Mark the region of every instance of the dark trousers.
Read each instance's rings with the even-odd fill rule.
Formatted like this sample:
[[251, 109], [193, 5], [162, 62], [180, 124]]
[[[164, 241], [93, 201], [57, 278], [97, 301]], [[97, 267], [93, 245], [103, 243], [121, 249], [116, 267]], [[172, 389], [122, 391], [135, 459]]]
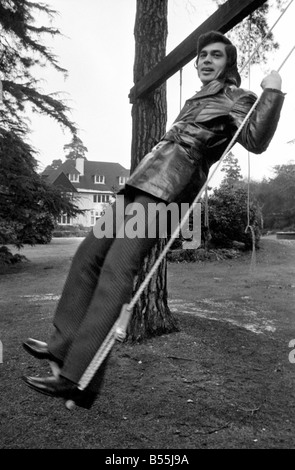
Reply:
[[[133, 215], [126, 215], [123, 220], [123, 226], [126, 232], [123, 238], [116, 237], [116, 215], [118, 211], [118, 202], [108, 208], [114, 219], [114, 228], [112, 237], [99, 238], [95, 235], [96, 231], [91, 232], [80, 245], [73, 259], [61, 297], [58, 303], [54, 319], [55, 331], [49, 342], [49, 349], [54, 356], [63, 361], [61, 375], [78, 384], [78, 382], [117, 319], [124, 303], [129, 303], [132, 295], [134, 279], [145, 257], [156, 242], [159, 235], [158, 218], [151, 218], [148, 214], [148, 205], [160, 202], [155, 198], [145, 193], [138, 192], [124, 197], [124, 211], [127, 205], [134, 202], [141, 205], [142, 210], [136, 213], [136, 232], [139, 236], [132, 238], [128, 232], [128, 223], [132, 224]], [[91, 388], [95, 390], [100, 382], [99, 373], [91, 384]], [[148, 230], [156, 236], [148, 238]]]

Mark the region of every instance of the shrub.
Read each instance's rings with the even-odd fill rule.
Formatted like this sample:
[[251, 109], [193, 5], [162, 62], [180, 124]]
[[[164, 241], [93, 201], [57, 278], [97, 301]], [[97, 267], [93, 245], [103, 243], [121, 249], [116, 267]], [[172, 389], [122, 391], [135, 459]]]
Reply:
[[0, 266], [12, 264], [15, 264], [23, 261], [26, 260], [26, 257], [17, 253], [18, 254], [13, 255], [9, 249], [5, 246], [1, 246], [0, 249]]
[[28, 244], [32, 245], [37, 244], [46, 244], [50, 242], [52, 238], [52, 234], [54, 227], [54, 221], [51, 215], [45, 212], [41, 212], [28, 219], [24, 223], [0, 220], [0, 244], [13, 244], [16, 246], [20, 247], [24, 244]]
[[[247, 198], [248, 194], [246, 185], [242, 183], [230, 184], [223, 183], [219, 188], [214, 190], [213, 194], [208, 198], [209, 214], [209, 221], [211, 240], [211, 245], [221, 248], [232, 248], [234, 240], [245, 244], [245, 249], [252, 249], [252, 237], [251, 230], [245, 231], [248, 223], [247, 216]], [[252, 200], [250, 204], [249, 211], [250, 216], [249, 221], [249, 225], [253, 228], [255, 236], [255, 245], [258, 246], [259, 241], [261, 234], [261, 212], [257, 202]], [[205, 233], [205, 228], [202, 226], [202, 234]]]

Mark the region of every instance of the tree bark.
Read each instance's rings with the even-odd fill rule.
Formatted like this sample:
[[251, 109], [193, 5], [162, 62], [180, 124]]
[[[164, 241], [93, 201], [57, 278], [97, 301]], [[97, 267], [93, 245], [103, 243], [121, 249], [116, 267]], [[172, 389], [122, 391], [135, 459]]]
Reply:
[[[167, 25], [167, 16], [168, 0], [137, 0], [137, 6], [134, 32], [135, 42], [134, 83], [138, 81], [158, 63], [164, 58], [166, 53]], [[137, 341], [153, 336], [178, 330], [177, 323], [168, 306], [167, 281], [167, 262], [164, 260], [146, 288], [134, 308], [132, 318], [128, 330], [128, 340]], [[166, 85], [165, 83], [154, 91], [134, 103], [132, 109], [132, 135], [131, 158], [131, 172], [140, 161], [160, 139], [166, 129], [167, 116]], [[166, 240], [161, 239], [151, 253], [145, 260], [143, 268], [135, 280], [134, 292], [137, 290], [159, 256]]]

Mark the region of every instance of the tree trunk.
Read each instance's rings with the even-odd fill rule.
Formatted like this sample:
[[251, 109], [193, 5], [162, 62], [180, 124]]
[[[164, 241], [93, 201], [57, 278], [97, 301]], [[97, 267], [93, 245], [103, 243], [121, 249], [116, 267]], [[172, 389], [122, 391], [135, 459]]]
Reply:
[[[134, 34], [135, 42], [134, 84], [140, 79], [165, 57], [166, 51], [167, 27], [167, 8], [168, 0], [137, 0], [137, 7]], [[167, 262], [164, 260], [146, 288], [134, 308], [128, 331], [128, 338], [132, 340], [141, 340], [145, 338], [177, 330], [177, 323], [169, 309], [167, 299]], [[131, 172], [140, 161], [160, 139], [166, 129], [167, 113], [166, 90], [166, 83], [143, 98], [136, 101], [132, 108], [132, 136], [131, 159]], [[151, 253], [145, 260], [143, 268], [135, 280], [134, 292], [137, 290], [159, 256], [165, 240], [161, 239]]]

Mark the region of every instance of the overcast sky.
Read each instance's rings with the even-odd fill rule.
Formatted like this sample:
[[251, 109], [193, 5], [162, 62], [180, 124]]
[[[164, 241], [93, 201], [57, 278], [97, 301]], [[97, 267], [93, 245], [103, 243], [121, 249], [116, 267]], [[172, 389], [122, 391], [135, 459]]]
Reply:
[[[136, 5], [136, 0], [63, 0], [46, 0], [47, 4], [59, 12], [53, 23], [63, 33], [64, 37], [46, 40], [46, 45], [58, 56], [61, 66], [68, 70], [69, 74], [67, 79], [50, 68], [42, 69], [43, 90], [47, 92], [61, 91], [65, 93], [72, 111], [72, 118], [80, 129], [80, 136], [88, 150], [87, 156], [88, 160], [120, 162], [125, 168], [130, 168], [131, 128], [131, 106], [128, 95], [133, 83], [134, 39], [133, 35]], [[295, 157], [295, 146], [286, 143], [295, 137], [295, 92], [294, 87], [295, 51], [281, 71], [283, 82], [283, 91], [287, 94], [278, 130], [267, 152], [260, 156], [251, 156], [251, 177], [257, 179], [270, 176], [272, 166], [279, 164], [286, 163]], [[183, 40], [216, 9], [216, 4], [210, 0], [169, 0], [169, 12], [167, 54]], [[71, 135], [66, 131], [62, 131], [57, 124], [48, 118], [34, 115], [32, 119], [33, 132], [31, 136], [31, 142], [39, 151], [38, 159], [41, 169], [51, 163], [53, 159], [64, 158], [63, 146], [71, 141]], [[295, 43], [294, 26], [295, 8], [293, 3], [273, 31], [276, 39], [280, 45], [280, 50], [271, 57], [267, 66], [252, 68], [250, 86], [253, 91], [260, 95], [260, 82], [264, 75], [272, 69], [277, 69]], [[177, 115], [180, 107], [179, 72], [168, 80], [168, 127]], [[183, 69], [183, 101], [191, 96], [201, 87], [192, 61]], [[243, 174], [247, 174], [248, 156], [246, 151], [236, 146], [233, 151], [239, 159]], [[273, 11], [269, 23], [271, 27], [279, 15], [279, 11]], [[249, 88], [249, 81], [241, 83], [243, 87]]]

